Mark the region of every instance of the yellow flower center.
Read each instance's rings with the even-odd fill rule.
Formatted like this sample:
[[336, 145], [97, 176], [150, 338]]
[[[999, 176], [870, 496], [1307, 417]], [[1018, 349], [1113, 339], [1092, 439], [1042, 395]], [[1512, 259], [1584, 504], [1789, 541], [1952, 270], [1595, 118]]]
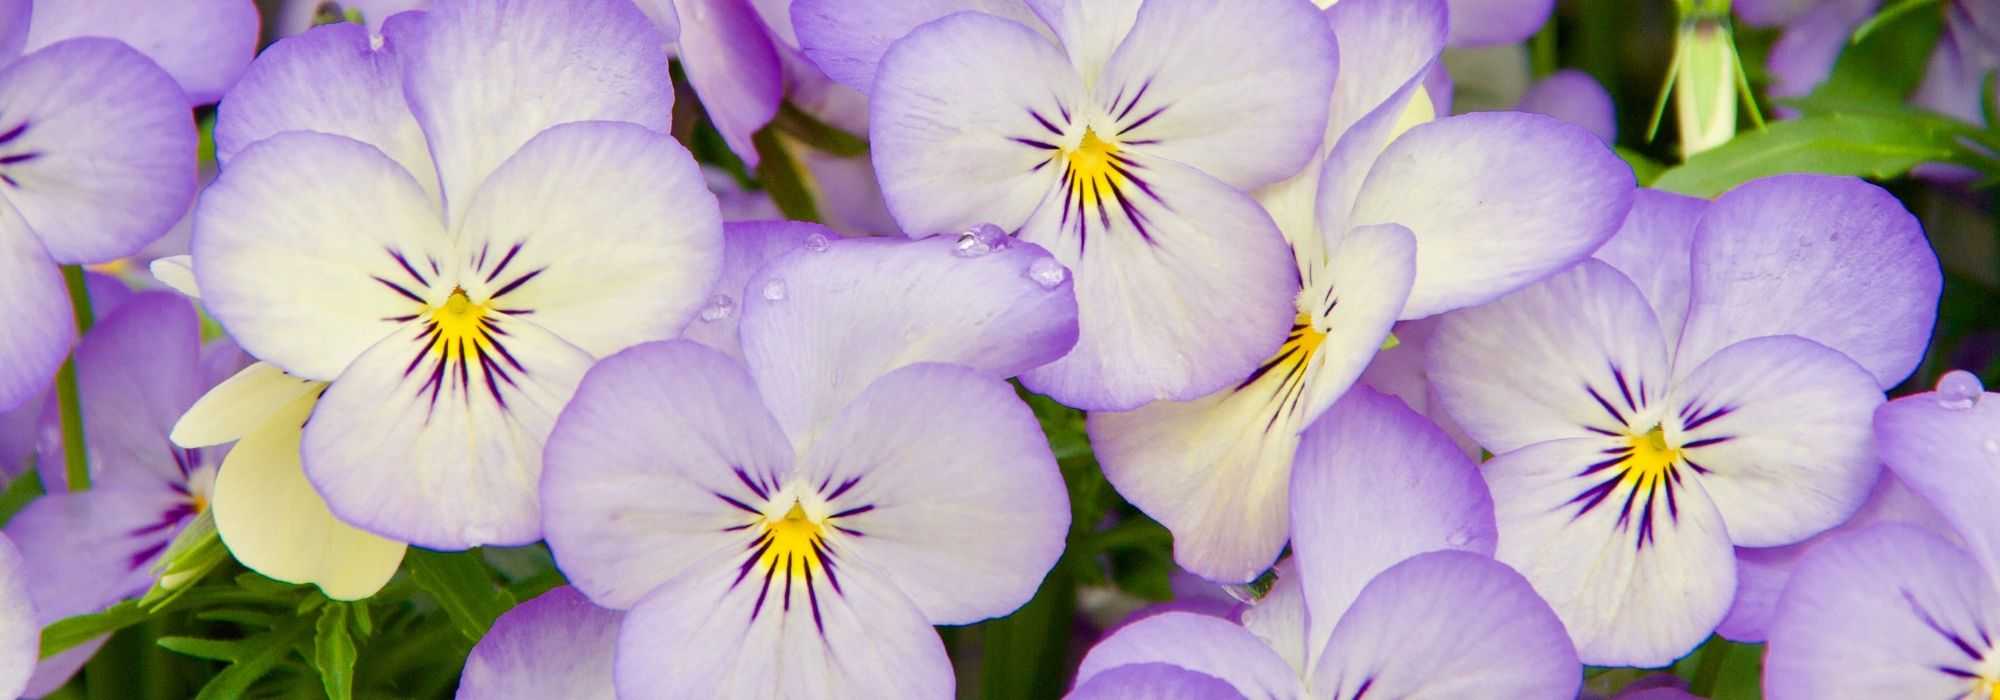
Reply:
[[1624, 463], [1626, 485], [1634, 485], [1649, 489], [1666, 476], [1669, 469], [1679, 457], [1679, 449], [1668, 446], [1662, 427], [1656, 426], [1647, 432], [1627, 437], [1632, 451]]
[[796, 500], [783, 517], [778, 519], [765, 518], [763, 522], [765, 545], [755, 567], [768, 575], [776, 568], [783, 567], [779, 572], [791, 579], [822, 574], [821, 550], [822, 544], [822, 525], [811, 520]]
[[1081, 142], [1067, 154], [1072, 194], [1087, 206], [1097, 207], [1100, 198], [1108, 197], [1124, 184], [1124, 178], [1115, 165], [1113, 157], [1120, 149], [1115, 145], [1099, 138], [1093, 130], [1087, 127]]
[[484, 319], [489, 311], [488, 305], [472, 303], [462, 289], [455, 289], [444, 303], [433, 312], [433, 322], [438, 330], [431, 346], [432, 351], [455, 361], [464, 361], [470, 353], [485, 351], [489, 342]]

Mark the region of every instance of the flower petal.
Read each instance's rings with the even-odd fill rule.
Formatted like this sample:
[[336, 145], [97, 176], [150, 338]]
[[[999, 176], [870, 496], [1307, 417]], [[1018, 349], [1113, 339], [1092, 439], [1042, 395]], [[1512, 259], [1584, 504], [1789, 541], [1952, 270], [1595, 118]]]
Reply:
[[846, 0], [791, 0], [791, 21], [803, 53], [831, 79], [866, 94], [875, 87], [878, 66], [894, 42], [927, 23], [964, 11], [993, 15], [1044, 31], [1043, 25], [1022, 0], [898, 0], [890, 2], [853, 3]]
[[[1339, 55], [1332, 30], [1312, 6], [1291, 0], [1181, 0], [1145, 3], [1092, 89], [1099, 107], [1118, 111], [1119, 138], [1129, 143], [1144, 139], [1148, 155], [1180, 162], [1235, 187], [1247, 189], [1274, 183], [1295, 173], [1310, 160], [1324, 135], [1328, 95], [1332, 94]], [[1136, 121], [1124, 122], [1127, 109]]]
[[1406, 225], [1417, 238], [1417, 278], [1403, 317], [1416, 318], [1483, 303], [1537, 281], [1589, 254], [1614, 234], [1632, 204], [1634, 181], [1630, 168], [1587, 131], [1541, 115], [1495, 112], [1463, 115], [1416, 126], [1388, 146], [1374, 164], [1354, 201], [1353, 225], [1390, 222]]
[[1295, 673], [1278, 654], [1246, 629], [1224, 619], [1184, 612], [1167, 612], [1131, 623], [1095, 645], [1084, 658], [1076, 673], [1076, 685], [1082, 686], [1101, 674], [1134, 664], [1163, 663], [1222, 679], [1246, 697], [1283, 699], [1306, 697], [1305, 689]]
[[1493, 503], [1477, 467], [1442, 432], [1394, 398], [1363, 387], [1352, 390], [1304, 432], [1293, 472], [1290, 506], [1293, 556], [1303, 582], [1311, 629], [1306, 648], [1316, 652], [1327, 647], [1328, 637], [1371, 580], [1405, 559], [1429, 551], [1451, 549], [1491, 556], [1496, 540]]
[[1765, 660], [1764, 688], [1774, 700], [1831, 697], [1956, 697], [1965, 694], [1978, 673], [1990, 667], [1981, 661], [1991, 648], [1989, 631], [2000, 628], [2000, 598], [1973, 558], [1930, 532], [1901, 525], [1882, 525], [1829, 540], [1812, 550], [1801, 563], [1780, 602]]
[[33, 51], [71, 37], [89, 36], [116, 39], [140, 51], [171, 75], [193, 105], [214, 103], [234, 84], [254, 55], [259, 36], [259, 16], [255, 3], [248, 0], [188, 0], [172, 3], [135, 3], [122, 0], [46, 0], [36, 3], [26, 50]]
[[832, 698], [922, 698], [937, 700], [953, 697], [954, 681], [943, 643], [917, 608], [884, 577], [864, 566], [841, 568], [839, 592], [807, 584], [804, 591], [759, 589], [752, 580], [733, 585], [737, 567], [704, 562], [661, 586], [628, 613], [618, 644], [615, 672], [620, 697], [637, 699], [706, 697], [729, 698], [819, 697]]
[[1608, 438], [1551, 440], [1498, 456], [1481, 467], [1492, 491], [1500, 536], [1496, 558], [1523, 574], [1563, 620], [1584, 664], [1660, 667], [1685, 654], [1708, 636], [1727, 611], [1735, 584], [1735, 560], [1723, 519], [1694, 473], [1686, 469], [1645, 482], [1590, 468], [1602, 459]]
[[1012, 612], [1030, 600], [1061, 553], [1070, 523], [1070, 506], [1059, 469], [1033, 414], [1008, 384], [982, 371], [953, 365], [920, 363], [884, 374], [858, 395], [806, 451], [799, 474], [809, 482], [836, 489], [826, 505], [843, 533], [854, 534], [840, 554], [890, 578], [932, 624], [964, 624]]
[[[166, 490], [170, 484], [182, 485], [201, 459], [198, 451], [176, 451], [166, 438], [175, 420], [197, 399], [204, 389], [199, 371], [199, 320], [188, 300], [170, 292], [141, 293], [101, 320], [75, 350], [78, 389], [93, 486]], [[38, 460], [45, 486], [52, 492], [67, 487], [65, 446], [61, 440], [44, 440]]]
[[1216, 677], [1166, 664], [1148, 663], [1122, 666], [1105, 671], [1082, 683], [1065, 697], [1069, 700], [1239, 700], [1246, 697], [1228, 683]]
[[84, 492], [53, 492], [35, 499], [7, 523], [5, 533], [18, 548], [28, 571], [27, 587], [38, 619], [44, 625], [64, 618], [99, 611], [121, 599], [144, 592], [156, 578], [151, 566], [194, 512], [184, 496], [162, 486], [154, 489], [97, 488]]
[[426, 13], [400, 16], [383, 28], [384, 35], [404, 51], [404, 91], [426, 136], [438, 171], [450, 222], [459, 222], [483, 180], [525, 143], [549, 126], [572, 121], [601, 120], [632, 122], [661, 133], [667, 129], [673, 102], [663, 37], [628, 0], [578, 0], [563, 3], [473, 2], [439, 3]]
[[1129, 34], [1143, 4], [1143, 0], [1023, 0], [1025, 4], [1051, 29], [1079, 75], [1083, 77], [1086, 85], [1094, 85], [1114, 53]]
[[214, 130], [217, 160], [226, 165], [253, 143], [287, 131], [313, 131], [343, 136], [374, 146], [404, 167], [434, 202], [439, 199], [436, 171], [423, 133], [403, 96], [403, 53], [400, 46], [385, 39], [378, 47], [366, 27], [342, 22], [317, 27], [300, 35], [276, 42], [257, 59], [218, 108]]
[[1522, 42], [1535, 34], [1549, 18], [1554, 7], [1554, 0], [1449, 0], [1451, 27], [1450, 42], [1452, 46], [1475, 46]]
[[[1061, 163], [1053, 163], [1050, 148], [1069, 136], [1071, 117], [1081, 117], [1086, 97], [1084, 87], [1058, 46], [1025, 25], [985, 14], [961, 13], [927, 24], [900, 41], [881, 59], [881, 75], [871, 100], [870, 149], [886, 203], [904, 230], [914, 235], [961, 230], [980, 223], [992, 223], [1006, 230], [1018, 230], [1061, 178]], [[810, 0], [799, 0], [802, 12]], [[794, 14], [803, 27], [804, 14]]]
[[1492, 303], [1446, 315], [1433, 341], [1427, 371], [1446, 409], [1476, 441], [1498, 454], [1545, 440], [1648, 430], [1655, 423], [1669, 383], [1665, 344], [1649, 304], [1632, 282], [1604, 263], [1588, 259], [1572, 269]]
[[131, 254], [163, 235], [185, 214], [196, 187], [194, 122], [184, 97], [169, 77], [143, 55], [120, 43], [99, 37], [64, 41], [32, 53], [0, 69], [0, 103], [8, 107], [0, 132], [0, 194], [10, 201], [53, 258], [62, 263], [99, 262]]
[[723, 225], [723, 259], [720, 273], [712, 294], [695, 323], [688, 324], [682, 336], [727, 354], [740, 364], [744, 358], [738, 331], [743, 309], [750, 297], [761, 292], [748, 286], [751, 279], [765, 264], [783, 254], [802, 247], [811, 236], [817, 234], [830, 243], [840, 236], [823, 225], [797, 221], [730, 221]]
[[720, 213], [691, 155], [668, 136], [628, 123], [593, 122], [558, 125], [538, 134], [493, 171], [470, 204], [456, 238], [467, 269], [459, 278], [470, 300], [488, 300], [497, 309], [528, 316], [537, 325], [594, 356], [603, 356], [637, 343], [675, 337], [705, 304], [723, 261]]
[[456, 696], [460, 700], [498, 700], [510, 698], [563, 698], [577, 700], [610, 700], [614, 697], [613, 660], [623, 614], [592, 605], [588, 599], [574, 588], [561, 586], [520, 604], [499, 617], [465, 662]]
[[730, 147], [748, 167], [756, 168], [759, 156], [750, 138], [777, 114], [783, 95], [782, 73], [777, 53], [767, 32], [754, 10], [741, 0], [676, 0], [680, 26], [677, 55], [708, 117]]
[[1328, 125], [1317, 157], [1292, 179], [1273, 188], [1284, 191], [1283, 209], [1273, 208], [1281, 226], [1292, 225], [1286, 219], [1310, 216], [1318, 233], [1326, 235], [1329, 250], [1339, 235], [1354, 227], [1353, 206], [1369, 170], [1390, 142], [1416, 124], [1434, 120], [1437, 103], [1423, 83], [1434, 70], [1445, 40], [1447, 21], [1443, 0], [1352, 0], [1332, 6], [1325, 12], [1336, 35], [1343, 64], [1357, 69], [1344, 72], [1334, 85]]
[[[148, 266], [148, 272], [164, 286], [192, 299], [199, 300], [200, 294], [193, 272], [192, 256], [185, 254], [156, 258]], [[93, 297], [93, 307], [98, 303]]]
[[[1519, 111], [1543, 114], [1583, 127], [1607, 144], [1616, 144], [1616, 114], [1612, 98], [1605, 88], [1587, 73], [1573, 69], [1564, 69], [1556, 72], [1534, 84], [1521, 98], [1517, 106]], [[1491, 2], [1491, 0], [1457, 0], [1461, 2]]]
[[437, 209], [408, 171], [370, 145], [342, 137], [301, 131], [269, 137], [241, 153], [205, 192], [195, 211], [193, 251], [203, 305], [248, 352], [299, 377], [330, 381], [367, 349], [425, 308], [443, 302], [450, 289], [431, 289], [428, 276], [441, 274], [425, 263], [453, 262]]
[[1415, 240], [1407, 229], [1392, 223], [1357, 228], [1341, 238], [1324, 280], [1309, 280], [1301, 300], [1312, 304], [1313, 324], [1328, 329], [1315, 354], [1315, 365], [1308, 377], [1309, 387], [1304, 419], [1307, 423], [1316, 419], [1355, 383], [1387, 339], [1406, 301], [1414, 275]]
[[1594, 253], [1594, 257], [1607, 263], [1633, 281], [1652, 307], [1671, 350], [1681, 334], [1688, 311], [1692, 271], [1692, 247], [1697, 223], [1708, 206], [1708, 201], [1650, 189], [1641, 189], [1636, 193], [1631, 210], [1618, 232]]
[[37, 662], [41, 624], [30, 601], [28, 578], [30, 574], [22, 555], [6, 537], [0, 535], [0, 696], [18, 696], [25, 690]]
[[45, 395], [77, 335], [62, 274], [13, 207], [0, 199], [0, 297], [8, 300], [0, 321], [9, 331], [0, 337], [0, 409], [18, 409]]
[[257, 362], [213, 387], [181, 415], [174, 425], [170, 436], [174, 444], [184, 447], [201, 447], [229, 442], [242, 438], [263, 425], [270, 415], [291, 405], [299, 398], [310, 395], [316, 397], [326, 384], [292, 376], [267, 363]]
[[1136, 154], [1122, 161], [1131, 168], [1125, 182], [1111, 181], [1121, 212], [1102, 194], [1075, 197], [1076, 209], [1057, 205], [1070, 188], [1057, 188], [1021, 230], [1021, 237], [1046, 248], [1074, 271], [1079, 309], [1079, 341], [1068, 356], [1023, 375], [1024, 384], [1067, 404], [1088, 410], [1129, 410], [1149, 401], [1194, 399], [1242, 381], [1277, 350], [1296, 315], [1298, 277], [1292, 252], [1268, 215], [1249, 196], [1182, 164]]
[[743, 509], [725, 498], [749, 505], [791, 476], [793, 451], [776, 422], [761, 404], [748, 374], [727, 356], [691, 342], [670, 341], [637, 346], [598, 362], [585, 377], [549, 437], [541, 489], [548, 543], [567, 579], [600, 605], [625, 610], [669, 578], [739, 547], [741, 538], [731, 536]]
[[[922, 361], [964, 365], [996, 379], [1016, 375], [1062, 356], [1075, 344], [1077, 306], [1071, 288], [1045, 250], [1019, 242], [975, 258], [956, 255], [957, 239], [942, 236], [916, 241], [885, 239], [830, 240], [824, 251], [802, 249], [776, 258], [751, 277], [744, 294], [740, 335], [747, 363], [763, 397], [795, 443], [803, 449], [815, 433], [880, 376], [900, 367]], [[1035, 277], [1037, 269], [1054, 276], [1055, 286]]]
[[32, 14], [33, 4], [32, 0], [0, 0], [0, 66], [11, 62], [21, 54], [26, 42]]
[[1711, 205], [1699, 223], [1693, 249], [1692, 304], [1676, 359], [1677, 374], [1684, 374], [1709, 355], [1738, 340], [1768, 335], [1798, 335], [1839, 351], [1867, 368], [1884, 388], [1896, 385], [1915, 368], [1930, 337], [1942, 283], [1938, 261], [1916, 220], [1889, 192], [1855, 178], [1812, 175], [1785, 175], [1756, 180], [1724, 194]]
[[1839, 353], [1794, 335], [1750, 339], [1724, 348], [1678, 383], [1667, 400], [1681, 420], [1678, 438], [1669, 427], [1668, 444], [1680, 445], [1681, 457], [1700, 472], [1703, 485], [1728, 524], [1729, 536], [1739, 546], [1766, 547], [1793, 543], [1843, 522], [1860, 506], [1879, 474], [1868, 429], [1870, 417], [1883, 400], [1866, 371]]
[[438, 325], [414, 320], [364, 353], [328, 387], [306, 425], [302, 453], [307, 476], [339, 519], [378, 534], [435, 549], [462, 549], [488, 544], [523, 544], [542, 538], [537, 493], [544, 440], [592, 360], [589, 355], [524, 318], [489, 312], [479, 333], [448, 339]]
[[1385, 697], [1471, 697], [1574, 698], [1581, 685], [1581, 667], [1561, 622], [1521, 575], [1481, 554], [1456, 551], [1438, 551], [1411, 557], [1373, 577], [1338, 622], [1313, 673], [1311, 685], [1326, 697], [1345, 698], [1377, 693]]
[[[1992, 495], [2000, 493], [2000, 402], [1990, 393], [1969, 397], [1933, 392], [1903, 397], [1878, 409], [1874, 419], [1874, 437], [1880, 458], [1910, 489], [1938, 510], [1965, 542], [1967, 550], [1992, 572], [2000, 572], [2000, 520], [1992, 507]], [[1967, 397], [1975, 400], [1969, 406], [1964, 402]]]
[[[406, 545], [357, 529], [334, 516], [323, 499], [307, 480], [300, 457], [301, 431], [317, 400], [316, 383], [309, 390], [278, 406], [264, 406], [254, 419], [244, 416], [249, 431], [231, 448], [215, 478], [212, 504], [217, 531], [233, 556], [246, 567], [279, 581], [317, 585], [329, 599], [358, 600], [375, 594], [393, 577], [403, 558]], [[277, 382], [300, 383], [284, 377]]]
[[1316, 649], [1309, 649], [1308, 642], [1311, 632], [1305, 591], [1294, 559], [1286, 559], [1274, 567], [1275, 580], [1263, 596], [1248, 606], [1238, 606], [1241, 625], [1277, 652], [1301, 679], [1307, 676], [1309, 659]]

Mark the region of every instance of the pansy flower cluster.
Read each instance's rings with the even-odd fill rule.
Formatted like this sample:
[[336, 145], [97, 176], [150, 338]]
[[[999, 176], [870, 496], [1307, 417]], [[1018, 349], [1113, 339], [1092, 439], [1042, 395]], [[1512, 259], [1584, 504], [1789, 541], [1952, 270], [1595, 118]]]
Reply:
[[[917, 698], [1947, 698], [2000, 699], [2000, 401], [1982, 388], [2000, 366], [2000, 260], [1993, 227], [2000, 20], [1985, 2], [1677, 1], [1650, 18], [1578, 0], [0, 0], [0, 614], [0, 697]], [[1666, 85], [1646, 126], [1607, 41], [1644, 34]]]

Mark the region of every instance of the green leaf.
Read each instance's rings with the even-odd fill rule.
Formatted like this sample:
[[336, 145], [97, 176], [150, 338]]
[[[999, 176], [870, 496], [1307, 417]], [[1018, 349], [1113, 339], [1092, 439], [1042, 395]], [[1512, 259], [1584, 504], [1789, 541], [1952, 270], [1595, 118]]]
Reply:
[[1653, 184], [1655, 188], [1702, 197], [1712, 197], [1749, 180], [1787, 172], [1802, 172], [1864, 176], [1882, 179], [1898, 176], [1920, 163], [1952, 160], [1960, 151], [1957, 141], [1964, 130], [1940, 127], [1936, 120], [1889, 115], [1839, 113], [1814, 115], [1771, 124], [1763, 131], [1745, 133], [1717, 148], [1693, 156], [1684, 164], [1664, 171]]
[[823, 122], [787, 101], [782, 104], [772, 123], [779, 130], [808, 147], [839, 157], [847, 158], [864, 156], [868, 153], [869, 143], [864, 139]]
[[1874, 100], [1888, 104], [1899, 104], [1909, 96], [1925, 72], [1913, 68], [1924, 66], [1942, 31], [1942, 12], [1910, 12], [1914, 3], [1905, 2], [1890, 8], [1863, 26], [1852, 44], [1843, 49], [1827, 79], [1813, 90], [1813, 96]]
[[775, 128], [767, 127], [753, 134], [753, 141], [760, 161], [757, 170], [758, 178], [773, 202], [788, 219], [807, 221], [820, 221], [810, 188], [806, 183], [807, 176], [789, 151]]
[[251, 686], [274, 670], [313, 629], [312, 620], [293, 617], [286, 626], [267, 634], [247, 639], [242, 642], [250, 652], [215, 676], [201, 689], [195, 700], [232, 700], [246, 696]]
[[1637, 151], [1620, 146], [1614, 148], [1615, 153], [1631, 167], [1640, 186], [1650, 186], [1666, 169], [1665, 165]]
[[178, 636], [168, 636], [157, 639], [158, 645], [171, 651], [192, 657], [226, 662], [236, 662], [251, 655], [255, 649], [245, 647], [246, 640], [224, 640], [206, 639]]
[[328, 700], [350, 700], [352, 696], [354, 671], [357, 655], [356, 647], [348, 632], [348, 604], [330, 603], [323, 608], [316, 624], [316, 635], [314, 643], [314, 665], [319, 671]]
[[516, 601], [508, 592], [497, 586], [476, 550], [456, 553], [443, 553], [412, 547], [405, 556], [405, 564], [413, 581], [435, 599], [466, 638], [475, 641], [481, 638], [500, 614], [513, 607]]
[[1076, 586], [1071, 574], [1070, 559], [1066, 558], [1049, 573], [1033, 599], [1008, 616], [979, 625], [983, 650], [981, 674], [984, 699], [1061, 697], [1068, 670], [1067, 662], [1072, 620], [1076, 607]]
[[17, 513], [35, 499], [44, 494], [44, 488], [37, 468], [30, 467], [8, 484], [4, 492], [0, 492], [0, 525], [4, 525]]
[[40, 642], [40, 658], [47, 658], [75, 647], [97, 637], [144, 622], [150, 614], [135, 601], [127, 600], [111, 607], [102, 612], [65, 618], [45, 627], [42, 632]]

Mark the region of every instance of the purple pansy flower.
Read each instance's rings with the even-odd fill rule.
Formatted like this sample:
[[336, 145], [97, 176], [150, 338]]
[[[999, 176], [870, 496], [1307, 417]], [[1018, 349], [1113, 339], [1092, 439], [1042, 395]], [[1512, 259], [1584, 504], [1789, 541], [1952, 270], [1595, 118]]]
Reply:
[[1550, 75], [1532, 85], [1521, 98], [1516, 108], [1521, 111], [1545, 114], [1584, 127], [1609, 145], [1616, 142], [1616, 116], [1614, 103], [1609, 93], [1589, 74], [1579, 70], [1565, 69]]
[[[135, 13], [89, 11], [102, 2], [0, 0], [0, 294], [9, 300], [5, 334], [0, 336], [0, 409], [12, 409], [43, 393], [77, 338], [59, 264], [98, 262], [131, 254], [165, 233], [185, 211], [195, 188], [195, 129], [187, 97], [175, 79], [145, 54], [116, 40], [97, 37], [71, 38], [77, 32], [139, 28], [119, 22]], [[187, 12], [181, 4], [118, 3], [157, 23], [179, 23]], [[164, 60], [184, 45], [177, 39], [143, 46]], [[109, 18], [113, 25], [91, 25], [89, 20]], [[205, 31], [190, 38], [209, 39]]]
[[1081, 683], [1066, 696], [1066, 700], [1241, 700], [1246, 697], [1227, 681], [1214, 676], [1163, 663], [1136, 663], [1121, 666], [1102, 672]]
[[251, 354], [298, 378], [331, 382], [306, 424], [301, 450], [307, 475], [339, 519], [384, 536], [439, 549], [529, 542], [541, 537], [536, 490], [543, 438], [592, 359], [641, 342], [676, 336], [704, 305], [722, 260], [718, 208], [690, 154], [664, 134], [672, 100], [660, 35], [626, 0], [551, 3], [462, 0], [390, 18], [379, 36], [351, 23], [325, 26], [277, 43], [261, 57], [220, 108], [216, 138], [223, 171], [196, 206], [193, 263], [205, 306]]
[[737, 332], [743, 361], [691, 341], [651, 342], [608, 357], [590, 370], [548, 441], [543, 488], [547, 534], [557, 562], [572, 583], [598, 605], [627, 611], [618, 643], [614, 675], [621, 695], [633, 697], [950, 697], [953, 676], [933, 624], [963, 624], [1007, 613], [1029, 599], [1062, 549], [1070, 513], [1058, 469], [1035, 420], [1003, 378], [1060, 356], [1075, 342], [1075, 303], [1065, 270], [1045, 251], [1021, 242], [985, 252], [950, 238], [903, 241], [831, 238], [823, 229], [748, 277]]
[[1336, 58], [1332, 32], [1307, 0], [1209, 0], [1089, 3], [1072, 0], [898, 0], [861, 4], [799, 0], [791, 13], [806, 53], [835, 79], [871, 92], [870, 149], [890, 210], [908, 233], [952, 231], [989, 221], [1049, 250], [1076, 272], [1081, 338], [1071, 355], [1022, 376], [1025, 384], [1071, 405], [1092, 409], [1130, 409], [1149, 400], [1195, 398], [1241, 379], [1283, 342], [1298, 284], [1276, 226], [1244, 191], [1291, 176], [1311, 157], [1324, 129]]
[[[210, 356], [236, 354], [225, 344], [201, 348], [197, 315], [186, 301], [169, 292], [139, 293], [99, 323], [77, 347], [76, 361], [92, 482], [90, 491], [68, 493], [61, 441], [45, 441], [37, 462], [49, 494], [35, 499], [5, 526], [31, 569], [28, 585], [41, 624], [97, 610], [147, 589], [158, 575], [153, 566], [175, 537], [208, 506], [221, 450], [190, 450], [177, 447], [166, 438], [176, 418], [206, 389], [238, 367], [209, 361]], [[97, 648], [93, 642], [43, 663], [28, 692], [35, 696], [57, 688]], [[43, 420], [52, 426], [55, 416], [51, 410]]]
[[1392, 397], [1357, 388], [1307, 430], [1300, 446], [1290, 502], [1294, 557], [1279, 567], [1277, 585], [1236, 623], [1192, 613], [1167, 612], [1130, 624], [1089, 651], [1076, 675], [1080, 690], [1097, 683], [1102, 675], [1133, 664], [1164, 663], [1225, 680], [1246, 698], [1454, 697], [1572, 698], [1581, 684], [1579, 663], [1558, 619], [1521, 576], [1487, 556], [1496, 546], [1492, 504], [1477, 468], [1442, 432]]
[[492, 700], [540, 698], [561, 698], [567, 700], [613, 700], [613, 656], [623, 613], [598, 607], [573, 587], [561, 586], [528, 600], [501, 615], [472, 651], [465, 664], [456, 695], [457, 700]]
[[[214, 103], [233, 85], [255, 54], [259, 36], [259, 14], [254, 0], [179, 0], [175, 2], [151, 2], [144, 0], [0, 0], [0, 36], [25, 28], [25, 37], [0, 38], [0, 56], [30, 53], [74, 37], [99, 37], [117, 40], [143, 54], [175, 79], [190, 106]], [[33, 17], [26, 27], [9, 27], [11, 15]], [[140, 138], [136, 134], [122, 133], [124, 139]]]
[[1576, 262], [1612, 235], [1629, 206], [1633, 185], [1631, 171], [1588, 132], [1538, 115], [1487, 113], [1435, 119], [1424, 78], [1435, 66], [1446, 37], [1445, 5], [1438, 1], [1346, 0], [1326, 11], [1347, 70], [1332, 92], [1328, 132], [1303, 173], [1255, 193], [1291, 245], [1292, 268], [1304, 291], [1286, 303], [1293, 325], [1282, 347], [1220, 390], [1191, 401], [1161, 401], [1126, 412], [1091, 412], [1089, 431], [1107, 477], [1123, 496], [1174, 532], [1176, 561], [1190, 570], [1216, 580], [1247, 581], [1274, 562], [1288, 536], [1283, 507], [1299, 433], [1346, 392], [1384, 343], [1392, 324], [1490, 300]]
[[37, 664], [42, 620], [37, 617], [31, 598], [28, 580], [29, 574], [23, 557], [7, 537], [0, 534], [0, 697], [21, 697], [26, 690]]
[[[1774, 97], [1804, 97], [1827, 78], [1854, 31], [1880, 8], [1880, 0], [1738, 0], [1731, 7], [1739, 18], [1755, 26], [1781, 26], [1784, 31], [1769, 53], [1767, 64], [1773, 79], [1770, 94]], [[1911, 98], [1915, 105], [1977, 124], [1983, 124], [1987, 107], [1981, 105], [1984, 81], [2000, 67], [2000, 6], [1985, 0], [1952, 0], [1942, 3], [1943, 31], [1926, 64], [1924, 78]]]
[[1494, 493], [1501, 537], [1497, 558], [1521, 570], [1562, 617], [1586, 664], [1654, 666], [1671, 661], [1706, 638], [1727, 613], [1737, 583], [1733, 546], [1770, 547], [1794, 543], [1841, 523], [1861, 505], [1878, 475], [1865, 423], [1887, 387], [1913, 370], [1928, 339], [1941, 286], [1938, 264], [1915, 219], [1882, 189], [1851, 178], [1791, 174], [1754, 181], [1709, 202], [1648, 191], [1642, 194], [1623, 230], [1592, 259], [1570, 271], [1491, 304], [1446, 316], [1427, 366], [1445, 406], [1475, 440], [1498, 455], [1482, 469]]
[[2000, 692], [2000, 515], [1992, 506], [2000, 494], [2000, 400], [1985, 392], [1972, 374], [1957, 370], [1941, 378], [1934, 392], [1905, 397], [1882, 406], [1874, 414], [1874, 435], [1882, 460], [1910, 489], [1936, 506], [1962, 539], [1962, 545], [1933, 531], [1901, 524], [1883, 524], [1831, 538], [1805, 555], [1779, 601], [1765, 660], [1764, 689], [1772, 700], [1808, 698], [1941, 697], [1987, 700]]

